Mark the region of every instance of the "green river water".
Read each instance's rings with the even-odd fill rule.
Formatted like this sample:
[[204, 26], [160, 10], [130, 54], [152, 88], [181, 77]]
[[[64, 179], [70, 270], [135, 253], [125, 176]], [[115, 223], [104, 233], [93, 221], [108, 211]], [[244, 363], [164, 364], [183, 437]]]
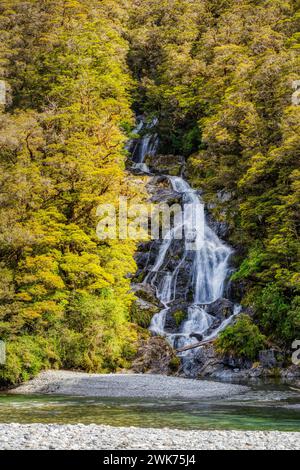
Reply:
[[0, 423], [41, 423], [74, 424], [79, 423], [88, 424], [92, 423], [116, 426], [132, 426], [143, 427], [211, 430], [215, 429], [222, 430], [230, 429], [243, 430], [265, 430], [300, 431], [300, 394], [286, 386], [272, 387], [257, 387], [244, 395], [220, 400], [203, 400], [199, 401], [171, 400], [93, 398], [89, 397], [84, 398], [60, 396], [31, 396], [0, 394]]

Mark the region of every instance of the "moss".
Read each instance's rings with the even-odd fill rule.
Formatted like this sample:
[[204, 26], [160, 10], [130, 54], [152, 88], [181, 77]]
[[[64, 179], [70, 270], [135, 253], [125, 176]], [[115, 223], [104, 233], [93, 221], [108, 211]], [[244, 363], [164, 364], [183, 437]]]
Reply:
[[177, 311], [173, 313], [173, 317], [176, 323], [176, 325], [178, 328], [181, 324], [186, 318], [186, 313], [184, 311], [180, 310]]
[[180, 358], [179, 358], [175, 356], [170, 360], [169, 365], [170, 371], [174, 373], [177, 372], [179, 368], [181, 363]]
[[131, 308], [130, 319], [131, 322], [141, 327], [146, 329], [150, 327], [151, 321], [153, 317], [158, 311], [157, 307], [153, 305], [149, 304], [149, 308], [142, 308], [139, 304], [137, 300], [136, 302], [134, 302]]
[[143, 272], [141, 273], [137, 276], [134, 278], [134, 282], [137, 283], [142, 283], [144, 279], [145, 275], [145, 273]]
[[273, 367], [275, 368], [270, 369], [268, 372], [269, 377], [276, 378], [280, 378], [281, 376], [281, 372], [279, 368], [277, 367]]

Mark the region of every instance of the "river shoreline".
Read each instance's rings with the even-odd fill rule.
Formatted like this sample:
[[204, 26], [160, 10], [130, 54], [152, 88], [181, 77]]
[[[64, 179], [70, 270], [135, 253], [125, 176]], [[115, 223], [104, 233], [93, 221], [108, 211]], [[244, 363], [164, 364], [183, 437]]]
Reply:
[[148, 398], [179, 398], [190, 399], [211, 398], [213, 397], [220, 398], [235, 394], [239, 394], [247, 392], [249, 388], [245, 386], [233, 384], [201, 380], [196, 380], [165, 376], [145, 374], [90, 374], [78, 372], [64, 371], [45, 371], [32, 380], [16, 388], [9, 391], [9, 393], [16, 394], [37, 394], [77, 396], [109, 397]]
[[[117, 421], [101, 424], [94, 413], [89, 423], [81, 421], [80, 414], [77, 421], [63, 423], [55, 420], [57, 415], [54, 411], [50, 422], [18, 423], [12, 416], [11, 423], [0, 423], [0, 450], [61, 450], [150, 450], [291, 450], [300, 450], [300, 432], [286, 429], [281, 431], [265, 430], [221, 430], [197, 428], [187, 430], [174, 427], [161, 420], [161, 427], [143, 421], [141, 427], [132, 421], [123, 424]], [[34, 379], [8, 392], [9, 395], [37, 395], [59, 396], [78, 397], [103, 397], [121, 399], [131, 398], [137, 401], [141, 398], [160, 400], [182, 399], [186, 402], [210, 403], [212, 398], [216, 401], [230, 397], [237, 400], [249, 400], [249, 393], [252, 400], [261, 400], [262, 392], [253, 392], [252, 388], [234, 384], [146, 374], [90, 374], [67, 371], [45, 371]], [[277, 400], [279, 396], [273, 396], [270, 400]]]
[[109, 426], [89, 425], [52, 425], [32, 424], [28, 425], [12, 424], [0, 424], [0, 450], [28, 450], [32, 449], [43, 450], [164, 450], [300, 450], [300, 433], [295, 432], [253, 431], [185, 431], [169, 429], [146, 429], [130, 427], [124, 428], [118, 428]]

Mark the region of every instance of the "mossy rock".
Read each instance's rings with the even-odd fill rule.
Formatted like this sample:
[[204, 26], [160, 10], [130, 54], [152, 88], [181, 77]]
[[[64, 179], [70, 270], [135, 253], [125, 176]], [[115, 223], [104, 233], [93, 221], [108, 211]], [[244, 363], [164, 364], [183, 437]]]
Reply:
[[160, 309], [157, 306], [145, 301], [141, 299], [137, 299], [133, 304], [131, 309], [130, 318], [131, 322], [143, 328], [149, 328], [152, 319], [154, 315], [158, 313]]
[[182, 310], [179, 310], [173, 313], [173, 317], [176, 323], [177, 328], [185, 321], [187, 317], [187, 313], [186, 312]]
[[176, 356], [175, 352], [164, 337], [156, 336], [148, 339], [140, 341], [138, 352], [135, 360], [133, 363], [132, 370], [136, 373], [147, 373], [158, 374], [173, 375], [177, 373], [181, 363], [180, 359]]
[[185, 161], [184, 157], [175, 155], [159, 155], [155, 156], [146, 156], [145, 162], [149, 168], [153, 171], [157, 173], [164, 174], [168, 174], [172, 176], [180, 176], [185, 166]]

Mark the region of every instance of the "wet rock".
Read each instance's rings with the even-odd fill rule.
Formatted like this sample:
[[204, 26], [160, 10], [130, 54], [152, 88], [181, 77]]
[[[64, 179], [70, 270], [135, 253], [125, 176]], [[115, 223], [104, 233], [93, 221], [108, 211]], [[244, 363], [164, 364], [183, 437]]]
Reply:
[[138, 252], [147, 253], [151, 250], [151, 246], [152, 242], [141, 242], [140, 244], [139, 242], [138, 248]]
[[234, 303], [228, 300], [229, 299], [221, 298], [223, 299], [219, 299], [211, 304], [208, 305], [206, 309], [207, 309], [207, 313], [213, 316], [217, 319], [221, 321], [223, 321], [233, 315], [234, 311]]
[[282, 366], [282, 361], [278, 360], [277, 355], [278, 357], [278, 355], [277, 351], [273, 349], [268, 349], [270, 350], [263, 350], [259, 352], [259, 360], [260, 364], [263, 368], [268, 369]]
[[185, 302], [180, 303], [176, 302], [175, 303], [175, 304], [171, 306], [167, 313], [166, 317], [165, 328], [168, 333], [178, 333], [183, 322], [187, 319], [188, 313], [188, 309], [189, 305]]
[[189, 336], [190, 338], [194, 338], [198, 340], [199, 342], [203, 341], [204, 338], [203, 335], [196, 333], [192, 333]]
[[171, 206], [175, 204], [180, 204], [182, 199], [182, 195], [179, 193], [170, 189], [158, 189], [155, 194], [151, 197], [150, 201], [153, 203], [159, 204], [163, 203], [168, 205]]
[[154, 265], [159, 251], [160, 245], [160, 240], [154, 240], [154, 241], [142, 244], [139, 245], [139, 251], [135, 254], [135, 259], [139, 269], [135, 277], [136, 281], [140, 283], [151, 270]]
[[143, 269], [146, 267], [149, 261], [149, 252], [136, 252], [135, 256], [135, 260], [137, 264], [138, 268]]
[[226, 290], [226, 294], [228, 298], [230, 298], [233, 302], [238, 303], [240, 303], [247, 291], [247, 283], [244, 281], [230, 281], [227, 286]]
[[160, 306], [160, 303], [156, 296], [156, 292], [154, 288], [149, 284], [132, 284], [132, 290], [137, 297], [141, 300], [145, 301], [148, 303], [158, 306]]
[[229, 224], [223, 221], [218, 221], [213, 217], [211, 213], [206, 212], [206, 219], [209, 226], [219, 238], [225, 240], [228, 238], [229, 232]]
[[176, 356], [174, 351], [164, 338], [160, 337], [152, 337], [146, 340], [142, 340], [135, 360], [131, 369], [136, 373], [146, 373], [170, 375], [176, 373], [180, 364], [180, 360]]
[[185, 159], [183, 156], [167, 155], [157, 155], [155, 156], [146, 156], [145, 162], [152, 172], [157, 174], [167, 174], [173, 176], [180, 176], [184, 170], [185, 166]]

